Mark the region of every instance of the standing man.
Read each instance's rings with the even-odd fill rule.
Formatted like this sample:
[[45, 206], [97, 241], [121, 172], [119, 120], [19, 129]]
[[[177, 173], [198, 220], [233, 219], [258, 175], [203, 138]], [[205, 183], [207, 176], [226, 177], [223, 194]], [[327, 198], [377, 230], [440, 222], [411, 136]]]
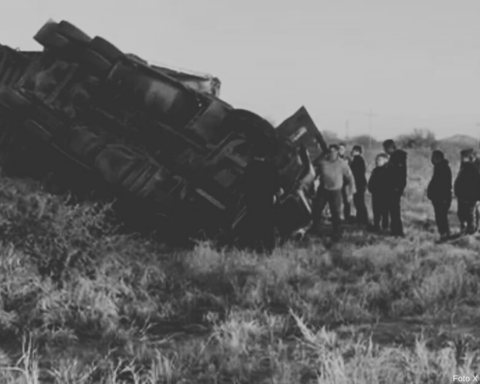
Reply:
[[480, 152], [479, 150], [475, 150], [477, 151], [474, 151], [474, 164], [476, 165], [477, 169], [479, 172], [480, 174]]
[[383, 143], [384, 150], [390, 157], [387, 166], [388, 192], [387, 197], [387, 204], [391, 222], [390, 230], [392, 236], [404, 237], [404, 233], [401, 212], [401, 199], [407, 184], [407, 163], [406, 165], [407, 153], [404, 151], [396, 148], [396, 143], [390, 139]]
[[278, 170], [273, 161], [273, 146], [268, 143], [257, 143], [254, 149], [254, 159], [246, 166], [244, 175], [245, 187], [246, 215], [247, 227], [247, 246], [260, 253], [271, 253], [275, 247], [274, 207], [276, 194], [279, 190], [279, 175]]
[[380, 231], [380, 223], [382, 229], [385, 230], [389, 228], [389, 216], [387, 200], [386, 198], [388, 187], [387, 171], [388, 155], [384, 153], [381, 153], [376, 156], [376, 165], [371, 174], [368, 184], [368, 188], [371, 194], [372, 199], [373, 223], [372, 231], [376, 232]]
[[341, 236], [340, 225], [340, 221], [342, 197], [342, 188], [345, 184], [346, 188], [347, 198], [350, 204], [354, 190], [354, 180], [348, 165], [345, 161], [339, 158], [339, 147], [336, 145], [330, 145], [326, 157], [321, 158], [317, 165], [317, 173], [320, 180], [320, 184], [313, 202], [313, 221], [312, 230], [319, 230], [320, 221], [324, 207], [328, 204], [331, 212], [334, 235], [337, 239]]
[[427, 193], [427, 197], [431, 201], [434, 208], [437, 227], [440, 235], [440, 240], [443, 241], [448, 239], [450, 235], [450, 230], [448, 218], [448, 213], [450, 209], [452, 201], [452, 173], [448, 161], [445, 157], [443, 152], [439, 150], [432, 151], [431, 161], [434, 166], [434, 170], [432, 178], [428, 186]]
[[350, 159], [348, 157], [346, 148], [346, 144], [343, 142], [342, 142], [338, 144], [339, 151], [338, 152], [340, 158], [347, 161], [347, 163]]
[[[475, 220], [477, 229], [480, 233], [480, 202], [477, 202], [476, 206], [476, 210], [475, 213], [476, 215]], [[479, 173], [480, 175], [480, 151], [476, 149], [475, 154], [475, 160], [474, 162]]]
[[356, 220], [358, 224], [368, 226], [369, 222], [368, 217], [368, 212], [365, 203], [365, 195], [367, 187], [366, 170], [366, 164], [362, 154], [363, 151], [361, 146], [355, 145], [352, 149], [352, 159], [350, 163], [350, 168], [352, 172], [355, 183], [355, 187], [356, 191], [353, 196], [353, 201], [356, 211]]
[[480, 198], [480, 174], [474, 162], [474, 151], [471, 149], [466, 149], [461, 151], [461, 167], [454, 184], [454, 190], [458, 203], [458, 216], [460, 223], [462, 233], [469, 235], [474, 234], [477, 229], [476, 226], [476, 206]]
[[[342, 190], [342, 194], [343, 214], [344, 220], [349, 222], [352, 218], [351, 213], [351, 205], [352, 205], [348, 198], [347, 187], [347, 185], [343, 185]], [[342, 142], [338, 144], [339, 152], [338, 150], [338, 155], [340, 159], [344, 161], [348, 166], [350, 162], [350, 160], [347, 154], [346, 148], [346, 144]]]

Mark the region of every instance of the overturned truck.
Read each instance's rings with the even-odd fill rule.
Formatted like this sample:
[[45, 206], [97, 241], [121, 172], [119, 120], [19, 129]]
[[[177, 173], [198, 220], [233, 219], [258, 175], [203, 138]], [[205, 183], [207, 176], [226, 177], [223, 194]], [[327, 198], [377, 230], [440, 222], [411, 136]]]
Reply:
[[276, 221], [280, 234], [286, 237], [309, 223], [311, 214], [309, 194], [315, 179], [312, 163], [327, 148], [323, 137], [303, 107], [276, 128], [260, 116], [248, 111], [234, 108], [219, 98], [220, 82], [216, 77], [179, 71], [154, 65], [132, 54], [126, 54], [100, 36], [92, 38], [70, 23], [48, 21], [33, 38], [44, 47], [42, 52], [23, 52], [0, 45], [0, 149], [2, 165], [6, 171], [16, 175], [40, 178], [52, 177], [64, 184], [66, 188], [79, 193], [95, 193], [100, 197], [116, 197], [121, 215], [147, 229], [157, 228], [162, 233], [212, 237], [224, 232], [234, 236], [243, 231], [245, 210], [242, 188], [242, 177], [244, 169], [252, 157], [253, 145], [260, 140], [274, 140], [277, 144], [276, 163], [280, 171], [283, 194], [278, 204]]

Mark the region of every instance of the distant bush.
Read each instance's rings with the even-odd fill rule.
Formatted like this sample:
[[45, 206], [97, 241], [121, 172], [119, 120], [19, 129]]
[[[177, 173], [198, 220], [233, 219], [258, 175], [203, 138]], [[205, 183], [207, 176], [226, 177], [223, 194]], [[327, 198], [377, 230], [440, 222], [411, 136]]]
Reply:
[[397, 141], [400, 147], [407, 149], [419, 149], [423, 148], [434, 149], [438, 144], [438, 143], [433, 132], [427, 129], [415, 129], [412, 133], [402, 135], [398, 137]]
[[324, 138], [328, 144], [335, 144], [345, 140], [341, 140], [336, 133], [331, 131], [325, 130], [324, 131], [323, 129], [322, 134]]
[[361, 135], [353, 138], [348, 141], [353, 145], [360, 145], [364, 148], [368, 148], [377, 147], [379, 144], [377, 140], [376, 140], [372, 137], [368, 135]]

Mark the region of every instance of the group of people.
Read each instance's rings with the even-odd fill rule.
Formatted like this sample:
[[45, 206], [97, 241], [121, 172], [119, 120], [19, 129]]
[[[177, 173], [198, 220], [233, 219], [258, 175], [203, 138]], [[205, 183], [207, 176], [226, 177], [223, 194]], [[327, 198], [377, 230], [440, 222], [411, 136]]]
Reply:
[[[367, 181], [367, 168], [362, 147], [358, 145], [353, 146], [349, 157], [344, 143], [330, 145], [327, 150], [313, 165], [315, 169], [319, 184], [312, 201], [312, 224], [309, 232], [320, 232], [323, 214], [327, 205], [330, 211], [334, 238], [339, 239], [342, 235], [342, 212], [344, 222], [355, 222], [373, 232], [389, 229], [392, 236], [404, 237], [404, 233], [401, 211], [401, 202], [407, 183], [407, 152], [397, 148], [394, 140], [386, 140], [383, 144], [384, 152], [377, 155], [375, 159], [375, 167]], [[480, 218], [480, 155], [471, 149], [461, 150], [461, 168], [453, 184], [451, 167], [443, 152], [436, 150], [432, 152], [431, 160], [434, 167], [433, 175], [428, 185], [427, 196], [431, 200], [435, 213], [436, 224], [442, 241], [451, 237], [448, 214], [451, 207], [453, 195], [458, 199], [458, 215], [462, 233], [472, 234], [479, 230]], [[245, 170], [246, 186], [247, 224], [250, 234], [250, 242], [253, 248], [259, 251], [272, 251], [275, 245], [274, 222], [274, 211], [275, 197], [278, 193], [278, 171], [271, 160], [271, 153], [258, 146], [254, 159]], [[372, 199], [373, 222], [370, 221], [365, 199], [368, 190]], [[356, 212], [355, 218], [351, 215], [352, 205]]]
[[[313, 223], [311, 231], [318, 231], [325, 206], [329, 205], [334, 233], [337, 238], [341, 236], [341, 214], [343, 204], [343, 216], [345, 222], [355, 220], [359, 225], [363, 225], [374, 231], [390, 228], [392, 236], [404, 236], [400, 204], [407, 182], [407, 152], [396, 148], [394, 140], [388, 140], [383, 143], [385, 152], [376, 156], [376, 166], [368, 182], [366, 175], [367, 169], [363, 154], [362, 147], [357, 145], [353, 146], [350, 159], [346, 154], [346, 147], [344, 143], [330, 145], [326, 154], [319, 159], [315, 166], [320, 183], [313, 201]], [[367, 190], [372, 194], [373, 225], [370, 224], [365, 198]], [[355, 219], [351, 215], [351, 205], [355, 206], [356, 214]]]
[[428, 187], [427, 196], [431, 201], [433, 205], [435, 213], [436, 224], [442, 240], [447, 240], [451, 235], [448, 216], [452, 201], [452, 185], [453, 187], [453, 193], [457, 199], [457, 213], [460, 224], [461, 232], [469, 235], [473, 234], [480, 229], [480, 159], [479, 154], [472, 149], [465, 149], [460, 152], [461, 164], [459, 172], [454, 182], [452, 184], [452, 174], [449, 162], [445, 157], [443, 152], [436, 150], [432, 152], [431, 160], [434, 166], [434, 172]]

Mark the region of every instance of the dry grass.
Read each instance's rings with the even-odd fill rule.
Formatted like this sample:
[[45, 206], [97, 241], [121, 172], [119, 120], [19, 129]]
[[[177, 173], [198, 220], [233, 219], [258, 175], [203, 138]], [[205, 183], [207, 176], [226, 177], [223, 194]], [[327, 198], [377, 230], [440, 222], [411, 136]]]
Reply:
[[343, 243], [327, 248], [321, 239], [313, 238], [302, 244], [286, 244], [267, 258], [239, 251], [216, 250], [209, 243], [201, 243], [192, 251], [173, 250], [152, 241], [115, 233], [105, 219], [109, 207], [87, 205], [70, 206], [62, 199], [43, 193], [35, 184], [5, 179], [0, 179], [0, 232], [0, 383], [370, 383], [433, 383], [452, 382], [453, 375], [473, 375], [479, 368], [479, 340], [474, 324], [480, 320], [479, 304], [480, 242], [465, 238], [454, 244], [437, 244], [431, 209], [423, 193], [431, 171], [426, 154], [418, 153], [410, 158], [410, 180], [405, 202], [407, 238], [398, 240], [354, 229], [348, 232]]

